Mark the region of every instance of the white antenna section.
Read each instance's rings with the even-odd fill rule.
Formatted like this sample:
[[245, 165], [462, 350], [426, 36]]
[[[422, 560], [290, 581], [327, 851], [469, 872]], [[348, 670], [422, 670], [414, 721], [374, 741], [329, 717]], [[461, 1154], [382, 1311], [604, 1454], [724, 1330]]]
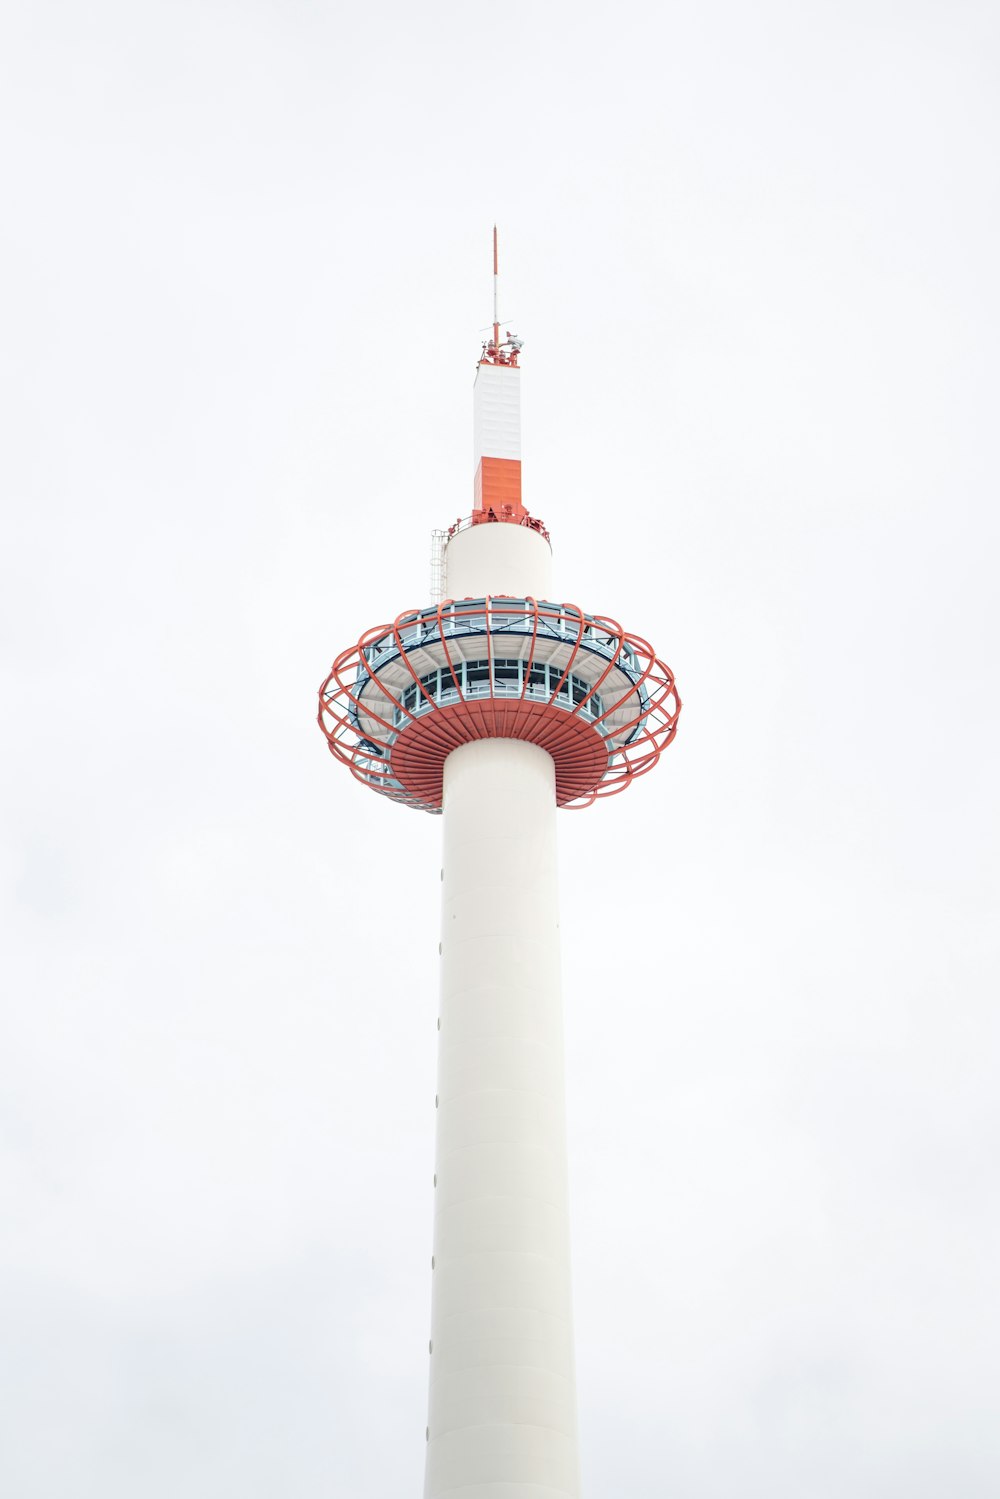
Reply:
[[448, 535], [447, 531], [440, 529], [434, 529], [431, 534], [430, 575], [430, 594], [432, 603], [440, 603], [445, 596], [447, 576], [446, 550]]

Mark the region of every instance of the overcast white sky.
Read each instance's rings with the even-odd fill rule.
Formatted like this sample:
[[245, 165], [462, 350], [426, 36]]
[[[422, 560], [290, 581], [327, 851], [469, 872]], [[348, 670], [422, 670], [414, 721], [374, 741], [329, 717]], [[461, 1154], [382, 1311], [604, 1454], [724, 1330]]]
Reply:
[[503, 312], [525, 338], [526, 499], [553, 531], [559, 594], [649, 637], [676, 671], [686, 710], [662, 768], [621, 798], [561, 820], [579, 1388], [585, 1493], [593, 1499], [993, 1499], [1000, 1490], [997, 1151], [997, 488], [1000, 14], [992, 3], [385, 4], [11, 3], [0, 40], [3, 507], [0, 610], [4, 759], [2, 891], [0, 1486], [11, 1499], [391, 1499], [421, 1492], [429, 1299], [439, 822], [369, 796], [331, 762], [314, 721], [314, 693], [336, 649], [428, 594], [428, 531], [471, 509], [471, 375], [490, 304], [489, 233], [501, 224]]

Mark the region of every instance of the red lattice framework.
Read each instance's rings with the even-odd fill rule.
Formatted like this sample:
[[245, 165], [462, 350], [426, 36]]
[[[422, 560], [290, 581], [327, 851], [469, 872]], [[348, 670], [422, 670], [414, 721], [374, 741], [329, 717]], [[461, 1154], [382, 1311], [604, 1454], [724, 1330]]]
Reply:
[[[674, 737], [681, 705], [672, 672], [655, 654], [650, 644], [606, 616], [588, 615], [574, 605], [497, 597], [477, 600], [443, 601], [436, 608], [404, 612], [392, 623], [373, 628], [338, 656], [319, 690], [318, 720], [333, 755], [367, 786], [403, 804], [431, 812], [441, 811], [443, 766], [450, 751], [477, 738], [509, 738], [531, 742], [550, 753], [555, 764], [557, 805], [577, 810], [623, 790], [652, 769]], [[493, 672], [498, 645], [529, 639], [519, 695], [496, 693]], [[467, 644], [471, 637], [483, 640], [489, 665], [488, 693], [465, 693], [460, 686], [463, 656], [453, 651], [459, 637]], [[458, 700], [443, 704], [427, 689], [409, 653], [439, 647]], [[528, 681], [541, 638], [570, 647], [565, 666], [548, 668], [556, 680], [545, 698]], [[583, 658], [583, 652], [602, 662], [584, 697], [569, 704], [561, 691]], [[401, 662], [410, 676], [404, 686], [389, 688], [382, 673], [386, 665]], [[386, 697], [395, 722], [373, 711], [371, 684]], [[628, 679], [628, 688], [607, 702], [607, 685], [615, 672]], [[419, 696], [410, 709], [401, 700], [413, 684]], [[628, 714], [622, 723], [609, 722], [623, 708]], [[599, 701], [603, 711], [595, 715], [592, 700]], [[517, 628], [512, 623], [512, 607], [517, 609]], [[389, 653], [380, 666], [376, 656]]]

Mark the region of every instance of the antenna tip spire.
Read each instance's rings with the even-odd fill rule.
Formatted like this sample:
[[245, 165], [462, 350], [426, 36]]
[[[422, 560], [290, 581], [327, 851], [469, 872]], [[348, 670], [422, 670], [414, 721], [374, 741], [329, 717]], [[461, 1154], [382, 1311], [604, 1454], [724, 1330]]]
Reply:
[[480, 362], [517, 368], [521, 341], [512, 334], [501, 343], [498, 304], [498, 235], [496, 223], [493, 227], [493, 310], [492, 341], [483, 344], [483, 356]]

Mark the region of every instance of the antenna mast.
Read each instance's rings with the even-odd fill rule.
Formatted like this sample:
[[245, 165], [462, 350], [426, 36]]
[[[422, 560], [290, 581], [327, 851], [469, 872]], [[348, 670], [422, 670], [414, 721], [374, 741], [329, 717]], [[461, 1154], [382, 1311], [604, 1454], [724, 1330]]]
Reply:
[[497, 226], [493, 225], [493, 307], [492, 340], [482, 342], [482, 354], [480, 364], [517, 368], [519, 355], [523, 341], [510, 331], [502, 340], [500, 330], [498, 291], [499, 276], [498, 253], [498, 235]]
[[499, 350], [498, 291], [498, 238], [496, 224], [493, 229], [493, 345], [495, 350]]

